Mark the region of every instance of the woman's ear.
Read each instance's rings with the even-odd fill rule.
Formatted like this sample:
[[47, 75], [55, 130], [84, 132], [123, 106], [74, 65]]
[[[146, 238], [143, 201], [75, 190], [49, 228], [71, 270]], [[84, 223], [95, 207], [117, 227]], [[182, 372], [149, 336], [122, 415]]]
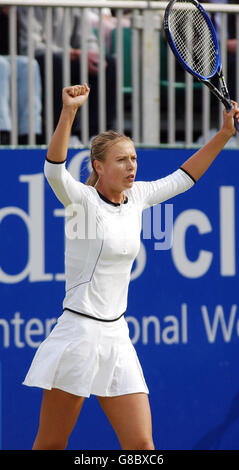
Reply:
[[103, 172], [103, 166], [102, 162], [98, 160], [94, 160], [93, 162], [93, 166], [96, 172], [99, 177], [102, 176]]

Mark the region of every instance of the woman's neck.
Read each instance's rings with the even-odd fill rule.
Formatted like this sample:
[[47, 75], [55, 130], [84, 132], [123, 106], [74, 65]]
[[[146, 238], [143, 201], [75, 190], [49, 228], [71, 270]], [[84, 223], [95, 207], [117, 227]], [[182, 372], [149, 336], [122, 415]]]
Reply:
[[111, 201], [114, 203], [123, 203], [125, 199], [125, 195], [124, 195], [123, 191], [121, 192], [114, 190], [111, 188], [107, 188], [103, 185], [98, 182], [95, 187], [95, 189], [99, 192], [110, 201]]

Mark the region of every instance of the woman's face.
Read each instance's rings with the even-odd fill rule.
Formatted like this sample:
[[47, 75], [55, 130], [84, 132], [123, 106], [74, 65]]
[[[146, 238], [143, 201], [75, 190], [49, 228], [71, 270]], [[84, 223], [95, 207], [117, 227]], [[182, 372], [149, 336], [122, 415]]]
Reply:
[[134, 145], [131, 141], [122, 140], [113, 145], [107, 152], [106, 157], [104, 162], [100, 162], [100, 172], [98, 169], [98, 173], [101, 181], [105, 183], [112, 190], [121, 192], [124, 190], [132, 187], [135, 177], [137, 169], [137, 157]]

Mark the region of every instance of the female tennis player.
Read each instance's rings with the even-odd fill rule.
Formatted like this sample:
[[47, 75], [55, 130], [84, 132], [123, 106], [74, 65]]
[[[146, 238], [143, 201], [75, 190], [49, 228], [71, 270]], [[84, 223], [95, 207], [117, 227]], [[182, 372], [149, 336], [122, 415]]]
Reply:
[[[76, 181], [65, 168], [69, 136], [77, 109], [87, 100], [89, 93], [87, 84], [63, 88], [63, 104], [60, 119], [50, 144], [44, 169], [46, 177], [57, 197], [67, 209], [68, 235], [66, 239], [66, 293], [63, 305], [63, 313], [47, 339], [40, 345], [24, 382], [27, 386], [35, 386], [44, 388], [39, 427], [33, 449], [65, 449], [70, 435], [77, 420], [85, 398], [95, 394], [118, 437], [121, 449], [154, 449], [148, 390], [138, 358], [129, 336], [129, 330], [124, 315], [126, 310], [128, 287], [132, 265], [140, 246], [141, 216], [143, 209], [166, 200], [190, 188], [206, 170], [234, 132], [233, 115], [239, 120], [239, 110], [236, 103], [229, 113], [224, 112], [224, 120], [222, 128], [210, 142], [199, 150], [178, 169], [167, 177], [151, 182], [134, 182], [137, 168], [137, 157], [132, 139], [110, 130], [93, 138], [91, 150], [92, 172], [87, 184]], [[91, 232], [81, 237], [75, 228], [70, 234], [69, 226], [77, 226], [78, 218], [81, 224], [91, 228]]]

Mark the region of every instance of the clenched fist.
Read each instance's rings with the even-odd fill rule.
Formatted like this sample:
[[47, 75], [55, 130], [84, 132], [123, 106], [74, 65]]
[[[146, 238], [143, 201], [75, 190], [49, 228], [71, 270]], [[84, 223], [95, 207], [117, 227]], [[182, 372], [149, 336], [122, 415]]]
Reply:
[[83, 105], [84, 103], [88, 98], [90, 90], [87, 84], [85, 83], [82, 85], [77, 85], [63, 88], [62, 97], [63, 102], [63, 106], [66, 107], [70, 108], [77, 109]]

